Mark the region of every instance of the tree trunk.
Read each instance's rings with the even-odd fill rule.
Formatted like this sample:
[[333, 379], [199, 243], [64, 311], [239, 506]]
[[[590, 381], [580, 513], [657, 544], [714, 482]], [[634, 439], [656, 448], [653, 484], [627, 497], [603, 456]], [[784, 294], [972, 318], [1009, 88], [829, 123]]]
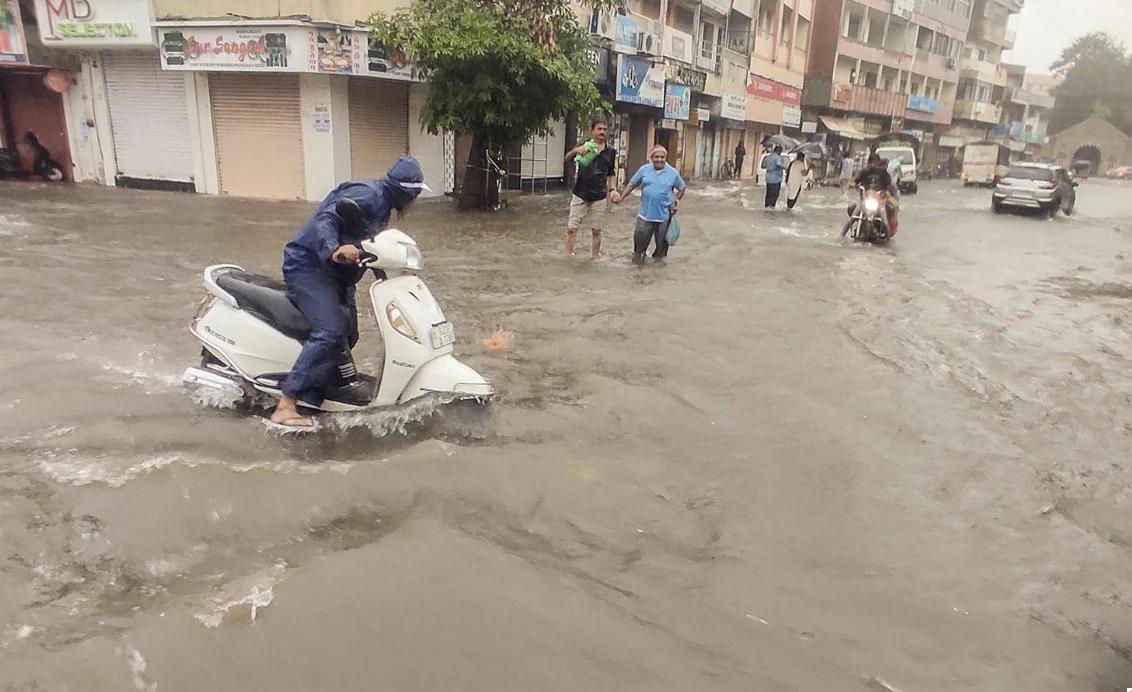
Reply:
[[499, 170], [488, 159], [488, 153], [478, 138], [474, 138], [470, 149], [458, 204], [458, 210], [465, 211], [474, 209], [487, 210], [497, 210], [500, 206], [500, 192], [502, 179]]

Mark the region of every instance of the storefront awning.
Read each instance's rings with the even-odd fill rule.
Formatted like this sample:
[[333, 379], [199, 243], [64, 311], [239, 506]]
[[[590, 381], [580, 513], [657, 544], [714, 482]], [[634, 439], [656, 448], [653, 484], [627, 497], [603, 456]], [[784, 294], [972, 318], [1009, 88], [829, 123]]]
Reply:
[[864, 140], [869, 138], [858, 126], [847, 119], [834, 116], [829, 116], [821, 115], [820, 119], [823, 125], [831, 131], [845, 138], [859, 140]]

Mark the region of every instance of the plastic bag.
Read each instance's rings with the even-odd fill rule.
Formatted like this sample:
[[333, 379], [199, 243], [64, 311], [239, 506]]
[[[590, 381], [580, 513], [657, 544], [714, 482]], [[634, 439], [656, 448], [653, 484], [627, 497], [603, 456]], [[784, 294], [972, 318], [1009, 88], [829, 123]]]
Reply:
[[675, 216], [671, 216], [665, 238], [667, 245], [672, 246], [676, 245], [680, 235], [680, 226]]

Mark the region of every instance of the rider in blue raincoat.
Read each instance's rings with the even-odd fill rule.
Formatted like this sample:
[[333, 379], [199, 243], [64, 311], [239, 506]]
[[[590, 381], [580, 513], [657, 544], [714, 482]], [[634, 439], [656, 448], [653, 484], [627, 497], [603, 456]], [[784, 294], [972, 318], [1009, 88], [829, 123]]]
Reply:
[[[366, 272], [360, 266], [360, 243], [387, 227], [392, 211], [403, 212], [426, 186], [420, 165], [415, 158], [407, 156], [399, 159], [382, 179], [360, 179], [342, 183], [329, 193], [306, 224], [285, 247], [282, 269], [289, 298], [311, 325], [311, 332], [283, 387], [283, 394], [271, 418], [272, 422], [293, 427], [312, 427], [314, 421], [298, 413], [298, 403], [317, 408], [337, 380], [337, 370], [344, 354], [357, 342], [358, 333], [355, 285]], [[344, 198], [356, 203], [356, 218], [343, 218], [336, 209]]]

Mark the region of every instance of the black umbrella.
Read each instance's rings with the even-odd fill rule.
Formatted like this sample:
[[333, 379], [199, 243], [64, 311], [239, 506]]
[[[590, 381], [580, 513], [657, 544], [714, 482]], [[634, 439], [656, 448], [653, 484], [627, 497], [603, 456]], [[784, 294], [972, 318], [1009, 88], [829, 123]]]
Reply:
[[805, 142], [791, 149], [788, 153], [794, 154], [801, 153], [809, 159], [823, 159], [827, 156], [825, 150], [821, 143], [817, 142]]
[[799, 146], [800, 142], [794, 138], [784, 135], [776, 134], [765, 137], [762, 142], [762, 145], [767, 148], [772, 148], [776, 146], [782, 146], [783, 150], [789, 150]]

